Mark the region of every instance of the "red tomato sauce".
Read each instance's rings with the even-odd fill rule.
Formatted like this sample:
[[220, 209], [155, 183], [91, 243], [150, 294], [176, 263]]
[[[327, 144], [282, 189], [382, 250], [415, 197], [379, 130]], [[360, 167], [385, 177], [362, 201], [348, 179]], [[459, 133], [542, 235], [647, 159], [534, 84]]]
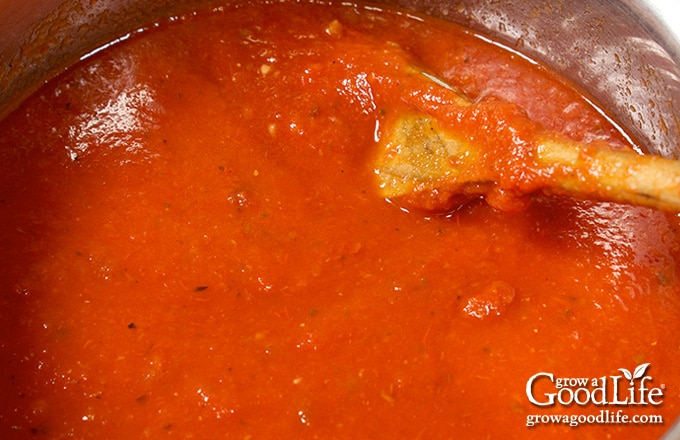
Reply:
[[[680, 287], [677, 276], [680, 239], [678, 216], [649, 209], [555, 197], [539, 197], [522, 213], [503, 213], [476, 201], [444, 215], [405, 211], [379, 197], [371, 161], [384, 119], [408, 107], [398, 94], [389, 92], [389, 51], [373, 50], [384, 45], [401, 48], [476, 100], [491, 96], [522, 106], [533, 120], [578, 140], [602, 140], [624, 147], [626, 138], [572, 87], [546, 69], [454, 25], [400, 11], [353, 6], [252, 3], [192, 13], [159, 23], [85, 59], [43, 88], [0, 124], [0, 437], [5, 438], [462, 438], [659, 438], [680, 413]], [[558, 391], [557, 378], [604, 378], [608, 403], [536, 405]], [[578, 426], [541, 420], [540, 416], [594, 416], [602, 413], [663, 417], [662, 423], [583, 423]], [[619, 402], [629, 395], [627, 375], [640, 365], [633, 387], [659, 390], [612, 405], [616, 383]], [[552, 382], [543, 376], [527, 392], [529, 378], [540, 372], [554, 374]], [[597, 387], [589, 382], [584, 391], [566, 387], [580, 399]]]

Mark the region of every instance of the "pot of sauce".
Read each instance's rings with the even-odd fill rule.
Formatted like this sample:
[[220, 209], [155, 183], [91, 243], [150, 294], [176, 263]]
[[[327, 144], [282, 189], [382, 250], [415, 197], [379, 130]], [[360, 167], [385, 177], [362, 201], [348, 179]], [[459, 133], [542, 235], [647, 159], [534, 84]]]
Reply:
[[[608, 112], [607, 116], [624, 126], [633, 143], [643, 150], [673, 158], [680, 157], [680, 59], [680, 24], [672, 22], [666, 5], [648, 1], [523, 1], [479, 2], [475, 0], [449, 1], [379, 0], [378, 4], [395, 5], [458, 23], [489, 36], [510, 49], [548, 65], [584, 90]], [[149, 23], [212, 2], [197, 0], [178, 0], [170, 4], [159, 0], [138, 1], [128, 0], [46, 0], [34, 3], [0, 0], [0, 119], [6, 116], [46, 81], [64, 71], [67, 67], [116, 41], [124, 39], [137, 29]], [[663, 438], [680, 440], [680, 428], [673, 426]]]

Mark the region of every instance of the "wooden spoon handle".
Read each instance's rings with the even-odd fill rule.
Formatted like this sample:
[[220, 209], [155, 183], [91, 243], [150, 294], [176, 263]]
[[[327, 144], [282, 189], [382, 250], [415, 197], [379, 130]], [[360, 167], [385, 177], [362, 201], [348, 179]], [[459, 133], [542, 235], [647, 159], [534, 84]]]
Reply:
[[629, 151], [616, 151], [605, 146], [585, 145], [562, 139], [546, 139], [539, 140], [536, 150], [536, 159], [541, 167], [554, 168], [552, 192], [554, 192], [645, 206], [672, 211], [680, 211], [680, 162], [651, 155], [642, 155]]

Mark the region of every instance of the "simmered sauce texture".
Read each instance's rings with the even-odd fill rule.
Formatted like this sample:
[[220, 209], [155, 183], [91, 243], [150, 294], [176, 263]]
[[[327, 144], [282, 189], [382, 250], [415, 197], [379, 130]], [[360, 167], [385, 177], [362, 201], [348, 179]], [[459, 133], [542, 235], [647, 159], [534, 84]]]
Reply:
[[[624, 146], [623, 137], [573, 89], [545, 70], [458, 27], [396, 11], [362, 7], [282, 3], [221, 8], [175, 18], [90, 57], [44, 87], [0, 125], [0, 437], [9, 438], [361, 438], [659, 438], [680, 412], [680, 290], [677, 277], [678, 217], [648, 209], [551, 197], [538, 198], [523, 213], [505, 214], [477, 202], [445, 215], [408, 212], [378, 197], [371, 162], [384, 119], [408, 108], [402, 97], [375, 85], [389, 80], [389, 60], [379, 47], [397, 45], [475, 99], [503, 99], [519, 104], [535, 120], [579, 140], [601, 139]], [[661, 405], [533, 405], [525, 392], [528, 378], [542, 371], [559, 378], [620, 376], [646, 363], [647, 387], [662, 389]], [[664, 424], [527, 424], [528, 415], [597, 415], [602, 410], [663, 417]], [[545, 379], [535, 393], [552, 389]]]

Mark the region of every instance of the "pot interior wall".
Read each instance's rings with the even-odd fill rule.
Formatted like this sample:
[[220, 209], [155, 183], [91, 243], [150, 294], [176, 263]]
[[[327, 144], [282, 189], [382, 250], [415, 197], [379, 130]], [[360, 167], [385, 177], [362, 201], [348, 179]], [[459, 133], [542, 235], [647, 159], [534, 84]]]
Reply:
[[[397, 5], [463, 24], [535, 59], [546, 63], [584, 89], [610, 113], [643, 149], [670, 157], [680, 157], [680, 147], [676, 144], [680, 134], [680, 45], [643, 3], [630, 0], [594, 0], [575, 2], [568, 0], [501, 0], [493, 2], [481, 2], [477, 0], [378, 0], [378, 4]], [[38, 87], [46, 79], [60, 72], [88, 52], [159, 18], [206, 5], [219, 4], [219, 0], [176, 0], [170, 3], [162, 0], [45, 0], [32, 5], [27, 2], [0, 0], [0, 60], [0, 119]]]

